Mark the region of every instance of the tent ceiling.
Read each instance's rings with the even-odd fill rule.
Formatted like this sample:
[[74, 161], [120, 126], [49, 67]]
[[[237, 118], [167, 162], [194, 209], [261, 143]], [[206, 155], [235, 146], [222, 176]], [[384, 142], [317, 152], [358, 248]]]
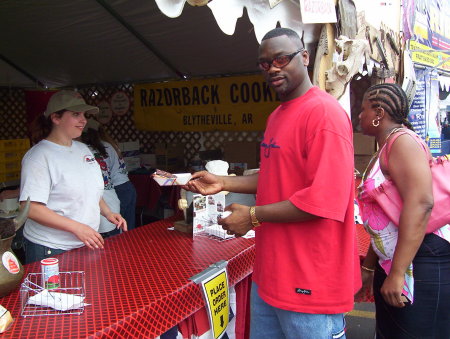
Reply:
[[[258, 45], [253, 26], [246, 12], [237, 20], [234, 34], [230, 36], [223, 33], [209, 7], [193, 7], [186, 4], [180, 16], [171, 19], [161, 12], [154, 0], [79, 0], [75, 1], [61, 0], [1, 0], [0, 5], [0, 86], [23, 87], [63, 87], [97, 83], [156, 81], [181, 79], [183, 74], [190, 78], [258, 72], [255, 65]], [[304, 41], [314, 50], [319, 28], [312, 25], [306, 25]]]

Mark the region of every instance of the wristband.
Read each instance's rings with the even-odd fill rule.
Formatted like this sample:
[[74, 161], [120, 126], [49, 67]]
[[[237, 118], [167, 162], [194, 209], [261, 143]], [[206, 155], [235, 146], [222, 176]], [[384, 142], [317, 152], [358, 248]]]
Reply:
[[257, 227], [261, 225], [257, 218], [256, 219], [255, 208], [257, 206], [254, 206], [250, 207], [250, 212], [251, 222], [253, 226], [253, 227]]
[[361, 265], [361, 268], [366, 271], [374, 273], [373, 272], [376, 270], [363, 266], [365, 265]]

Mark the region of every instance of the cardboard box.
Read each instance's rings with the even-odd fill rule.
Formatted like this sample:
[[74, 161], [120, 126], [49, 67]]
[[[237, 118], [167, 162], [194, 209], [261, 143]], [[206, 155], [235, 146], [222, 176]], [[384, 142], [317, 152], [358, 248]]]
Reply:
[[360, 173], [359, 176], [362, 176], [369, 162], [372, 157], [371, 155], [355, 155], [354, 160], [355, 164], [355, 169]]
[[132, 171], [136, 169], [140, 168], [141, 162], [141, 160], [139, 156], [132, 156], [130, 157], [125, 157], [123, 158], [126, 165], [128, 171]]
[[185, 144], [181, 143], [166, 144], [164, 143], [155, 143], [155, 148], [156, 168], [170, 172], [179, 172], [184, 170], [184, 150]]
[[259, 167], [260, 142], [247, 142], [231, 141], [229, 142], [224, 142], [224, 160], [230, 163], [246, 163], [248, 168], [255, 168]]
[[247, 163], [231, 163], [233, 162], [229, 163], [229, 173], [234, 173], [237, 175], [243, 175], [244, 172], [247, 168]]
[[139, 156], [141, 160], [141, 165], [147, 168], [156, 168], [156, 155], [154, 154], [140, 154]]
[[165, 155], [166, 153], [166, 144], [164, 143], [155, 143], [154, 148], [154, 154], [157, 155]]
[[119, 148], [121, 151], [124, 158], [127, 157], [131, 157], [139, 155], [140, 151], [140, 145], [138, 140], [134, 141], [130, 141], [119, 143], [118, 144]]
[[171, 157], [184, 156], [184, 148], [185, 144], [183, 143], [173, 143], [169, 144], [163, 143], [156, 143], [154, 147], [154, 151], [155, 155], [164, 155], [170, 158]]
[[184, 156], [184, 150], [185, 144], [183, 143], [176, 143], [172, 144], [168, 144], [166, 148], [166, 154], [168, 158], [176, 157], [180, 157], [183, 158]]
[[135, 141], [130, 141], [118, 143], [119, 147], [122, 152], [139, 150], [140, 148], [139, 141], [137, 140]]
[[363, 135], [362, 133], [354, 133], [353, 138], [354, 150], [354, 154], [357, 155], [372, 155], [376, 150], [376, 142], [374, 137], [370, 136]]

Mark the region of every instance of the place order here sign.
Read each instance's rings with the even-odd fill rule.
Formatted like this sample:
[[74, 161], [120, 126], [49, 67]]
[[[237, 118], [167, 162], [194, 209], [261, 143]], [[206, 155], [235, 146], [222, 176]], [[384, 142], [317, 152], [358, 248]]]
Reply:
[[227, 272], [225, 268], [223, 268], [201, 281], [201, 285], [208, 313], [213, 338], [221, 338], [225, 331], [229, 322], [229, 313], [230, 309], [229, 298], [229, 292]]
[[267, 118], [279, 103], [277, 96], [261, 75], [251, 75], [249, 76], [214, 78], [208, 79], [145, 84], [135, 84], [134, 89], [134, 110], [136, 127], [141, 130], [160, 131], [207, 131], [218, 130], [241, 131], [264, 131]]

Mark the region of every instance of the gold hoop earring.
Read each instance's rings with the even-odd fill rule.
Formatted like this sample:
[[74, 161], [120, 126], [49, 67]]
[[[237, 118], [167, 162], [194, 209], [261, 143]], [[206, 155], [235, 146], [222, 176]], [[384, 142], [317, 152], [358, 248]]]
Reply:
[[380, 121], [376, 119], [375, 118], [372, 122], [372, 124], [374, 127], [378, 127], [380, 123]]

